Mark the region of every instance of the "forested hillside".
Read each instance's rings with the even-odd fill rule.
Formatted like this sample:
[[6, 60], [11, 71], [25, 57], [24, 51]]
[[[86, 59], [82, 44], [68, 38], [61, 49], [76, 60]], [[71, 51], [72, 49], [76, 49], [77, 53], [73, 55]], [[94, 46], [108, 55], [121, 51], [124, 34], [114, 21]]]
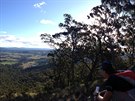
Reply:
[[[26, 94], [26, 96], [34, 96], [44, 92], [45, 94], [46, 86], [48, 90], [51, 85], [51, 80], [48, 75], [51, 74], [51, 70], [49, 70], [49, 59], [47, 56], [48, 53], [53, 50], [33, 49], [26, 49], [20, 48], [22, 49], [16, 48], [1, 48], [0, 55], [1, 53], [0, 60], [0, 98], [1, 100], [8, 99], [12, 100], [11, 99], [19, 96], [23, 96], [23, 94]], [[47, 95], [47, 92], [46, 93]]]
[[54, 50], [48, 51], [30, 50], [32, 51], [25, 50], [13, 51], [1, 51], [0, 70], [0, 100], [3, 101], [57, 101], [60, 99], [65, 101], [69, 98], [74, 98], [76, 94], [81, 94], [85, 98], [90, 100], [88, 101], [93, 101], [93, 92], [96, 85], [101, 85], [103, 81], [101, 80], [101, 76], [99, 75], [99, 71], [101, 64], [104, 60], [108, 60], [112, 62], [116, 70], [126, 70], [130, 67], [135, 65], [135, 8], [135, 0], [101, 0], [102, 4], [98, 6], [92, 8], [88, 16], [88, 24], [81, 22], [77, 21], [69, 14], [64, 14], [64, 22], [59, 24], [59, 26], [62, 30], [59, 32], [53, 34], [45, 33], [41, 34], [41, 40], [55, 48]]

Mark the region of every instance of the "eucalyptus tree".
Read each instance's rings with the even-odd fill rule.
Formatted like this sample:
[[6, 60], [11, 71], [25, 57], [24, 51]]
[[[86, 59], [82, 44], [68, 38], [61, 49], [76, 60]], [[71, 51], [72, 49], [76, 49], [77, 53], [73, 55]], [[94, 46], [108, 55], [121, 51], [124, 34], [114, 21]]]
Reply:
[[[118, 42], [117, 38], [119, 34], [119, 29], [121, 26], [118, 20], [116, 15], [109, 10], [106, 6], [102, 5], [94, 7], [89, 15], [88, 14], [88, 19], [91, 19], [89, 20], [94, 22], [89, 25], [89, 30], [90, 30], [93, 37], [95, 37], [97, 42], [96, 43], [98, 47], [98, 51], [99, 55], [98, 58], [100, 58], [99, 61], [102, 62], [105, 58], [110, 59], [115, 65], [115, 58], [119, 52], [120, 48], [120, 46]], [[110, 56], [108, 55], [109, 53], [110, 55]]]
[[[64, 23], [60, 23], [59, 26], [62, 30], [62, 32], [56, 33], [54, 35], [46, 34], [42, 34], [41, 37], [43, 41], [44, 39], [44, 42], [49, 44], [53, 46], [54, 46], [55, 50], [56, 50], [54, 54], [55, 63], [56, 63], [60, 64], [55, 67], [60, 68], [61, 68], [62, 71], [64, 66], [66, 68], [67, 68], [65, 72], [66, 72], [68, 80], [68, 85], [72, 85], [73, 84], [74, 86], [75, 70], [76, 64], [78, 63], [80, 55], [78, 52], [79, 47], [81, 43], [80, 40], [81, 37], [79, 33], [83, 32], [87, 29], [87, 25], [81, 23], [76, 21], [68, 14], [64, 14], [65, 20], [65, 22]], [[72, 81], [74, 82], [71, 82]]]
[[125, 50], [126, 55], [128, 55], [130, 60], [130, 63], [131, 65], [134, 64], [135, 50], [135, 0], [101, 0], [103, 5], [107, 6], [111, 11], [113, 13], [118, 16], [117, 17], [118, 20], [121, 25], [121, 31], [119, 31], [119, 32], [121, 36], [119, 39], [119, 41], [121, 44], [121, 45], [126, 47]]
[[119, 16], [123, 16], [126, 15], [130, 16], [135, 17], [135, 0], [101, 0], [102, 4], [105, 5], [110, 9], [111, 9], [112, 12], [115, 12], [120, 14], [121, 13], [123, 14]]

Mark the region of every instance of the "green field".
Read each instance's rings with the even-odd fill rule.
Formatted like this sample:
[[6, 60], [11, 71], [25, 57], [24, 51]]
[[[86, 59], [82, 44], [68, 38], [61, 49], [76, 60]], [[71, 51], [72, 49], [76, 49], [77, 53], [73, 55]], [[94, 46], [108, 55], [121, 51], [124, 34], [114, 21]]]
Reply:
[[0, 59], [0, 65], [16, 65], [17, 63], [17, 67], [20, 67], [24, 69], [33, 67], [34, 66], [41, 65], [41, 62], [45, 62], [46, 61], [48, 57], [47, 56], [47, 52], [48, 52], [50, 51], [37, 50], [39, 51], [26, 50], [22, 50], [16, 51], [18, 50], [13, 51], [7, 50], [2, 50], [4, 51], [0, 51], [1, 56]]
[[13, 65], [17, 63], [18, 62], [10, 61], [4, 61], [6, 62], [1, 62], [0, 64], [5, 65]]

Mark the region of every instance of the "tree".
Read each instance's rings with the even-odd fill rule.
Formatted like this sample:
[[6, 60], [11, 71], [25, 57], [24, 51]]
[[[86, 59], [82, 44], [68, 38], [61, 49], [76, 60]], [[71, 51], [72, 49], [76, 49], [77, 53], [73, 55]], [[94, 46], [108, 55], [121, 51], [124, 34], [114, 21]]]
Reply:
[[[55, 33], [54, 35], [44, 34], [41, 35], [42, 40], [44, 40], [44, 42], [48, 43], [56, 48], [55, 51], [49, 56], [52, 56], [54, 66], [55, 74], [58, 76], [57, 81], [57, 82], [63, 80], [63, 78], [68, 81], [68, 86], [74, 86], [78, 83], [84, 83], [88, 90], [91, 87], [87, 86], [90, 85], [91, 86], [94, 81], [97, 77], [97, 70], [100, 64], [101, 60], [101, 54], [100, 56], [101, 51], [101, 39], [99, 38], [100, 40], [97, 40], [96, 34], [95, 34], [91, 31], [92, 27], [91, 25], [90, 28], [89, 28], [87, 24], [85, 24], [75, 21], [70, 15], [66, 14], [64, 15], [65, 19], [65, 22], [59, 24], [60, 28], [64, 29], [64, 31], [63, 32]], [[81, 69], [82, 70], [86, 72], [82, 75], [83, 74], [78, 75], [78, 73]], [[80, 78], [80, 81], [78, 81], [78, 78]], [[100, 44], [100, 48], [99, 45], [99, 43]], [[56, 40], [58, 39], [59, 41]]]
[[101, 0], [102, 4], [108, 7], [108, 8], [112, 10], [112, 12], [116, 12], [120, 14], [122, 13], [122, 15], [120, 16], [127, 15], [133, 17], [135, 17], [135, 8], [134, 10], [135, 6], [135, 0]]
[[[102, 61], [101, 62], [106, 59], [110, 59], [110, 61], [111, 61], [115, 64], [116, 64], [115, 57], [117, 57], [117, 55], [121, 52], [119, 51], [121, 47], [120, 46], [117, 38], [121, 37], [120, 36], [119, 31], [121, 27], [121, 26], [117, 18], [117, 15], [115, 13], [111, 13], [111, 12], [106, 6], [102, 5], [99, 6], [97, 6], [92, 9], [92, 11], [88, 16], [88, 17], [91, 21], [92, 18], [94, 21], [95, 22], [90, 25], [90, 30], [92, 34], [92, 36], [94, 36], [96, 38], [97, 42], [96, 42], [98, 45], [99, 46], [98, 51], [100, 56], [100, 60], [98, 61]], [[109, 53], [110, 55], [110, 56], [108, 55]]]
[[[82, 83], [77, 81], [78, 73], [82, 68], [88, 71], [83, 76], [87, 78], [87, 75], [90, 79], [90, 85], [92, 85], [93, 81], [98, 78], [97, 77], [97, 69], [98, 69], [101, 62], [106, 59], [110, 59], [114, 64], [117, 64], [116, 58], [121, 56], [120, 55], [124, 52], [121, 46], [126, 43], [127, 47], [129, 43], [126, 39], [124, 29], [127, 24], [124, 25], [124, 24], [126, 20], [130, 26], [129, 21], [129, 17], [125, 16], [121, 17], [118, 13], [114, 12], [108, 7], [104, 4], [103, 5], [97, 6], [93, 8], [91, 12], [88, 16], [88, 20], [89, 19], [94, 21], [94, 23], [86, 24], [79, 22], [78, 22], [72, 18], [70, 14], [64, 14], [65, 19], [64, 23], [60, 23], [59, 26], [62, 30], [61, 32], [56, 33], [52, 35], [50, 35], [46, 33], [41, 35], [42, 40], [44, 40], [44, 42], [49, 44], [55, 48], [55, 50], [49, 55], [52, 57], [52, 61], [54, 66], [54, 74], [57, 80], [56, 81], [57, 87], [59, 87], [59, 84], [65, 85], [62, 87], [69, 86], [75, 86], [75, 81], [79, 82], [77, 83]], [[81, 78], [84, 79], [79, 81], [86, 81], [84, 82], [87, 87], [89, 81], [87, 79]], [[127, 17], [125, 21], [124, 20], [124, 17]], [[82, 74], [78, 75], [81, 76]]]
[[134, 65], [135, 51], [135, 0], [101, 0], [103, 5], [107, 6], [111, 11], [113, 13], [117, 14], [117, 18], [119, 21], [121, 25], [121, 30], [123, 31], [120, 31], [121, 35], [122, 35], [120, 39], [119, 38], [119, 42], [120, 42], [122, 46], [126, 46], [125, 50], [126, 50], [125, 52], [127, 56], [128, 54], [130, 61], [131, 66], [133, 63]]
[[[74, 71], [75, 69], [75, 64], [79, 61], [78, 56], [79, 55], [77, 49], [78, 51], [78, 47], [80, 43], [79, 41], [81, 37], [80, 37], [79, 33], [86, 29], [87, 27], [87, 25], [80, 23], [76, 21], [68, 14], [64, 14], [65, 20], [65, 22], [64, 23], [60, 23], [59, 26], [61, 28], [65, 31], [57, 33], [56, 33], [53, 35], [52, 36], [48, 34], [42, 34], [41, 36], [44, 41], [45, 42], [50, 44], [56, 48], [56, 51], [53, 53], [55, 57], [54, 57], [56, 61], [55, 60], [55, 65], [56, 63], [60, 64], [56, 66], [59, 68], [61, 68], [62, 71], [64, 68], [65, 67], [67, 71], [68, 72], [66, 73], [70, 73], [70, 75], [68, 74], [68, 83], [69, 85], [73, 85], [75, 84], [71, 84], [71, 82], [72, 81], [74, 81], [75, 75]], [[72, 83], [75, 83], [73, 82], [72, 82]]]

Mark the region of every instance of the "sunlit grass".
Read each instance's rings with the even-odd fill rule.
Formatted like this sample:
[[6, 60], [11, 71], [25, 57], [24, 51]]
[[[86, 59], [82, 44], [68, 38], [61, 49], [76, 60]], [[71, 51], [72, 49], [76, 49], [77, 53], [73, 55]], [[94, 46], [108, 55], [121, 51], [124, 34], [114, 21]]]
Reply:
[[24, 68], [23, 69], [29, 68], [33, 66], [34, 65], [36, 65], [36, 62], [34, 61], [31, 61], [24, 63], [20, 66]]
[[5, 62], [1, 62], [0, 64], [5, 65], [12, 65], [18, 63], [14, 61], [3, 61]]

